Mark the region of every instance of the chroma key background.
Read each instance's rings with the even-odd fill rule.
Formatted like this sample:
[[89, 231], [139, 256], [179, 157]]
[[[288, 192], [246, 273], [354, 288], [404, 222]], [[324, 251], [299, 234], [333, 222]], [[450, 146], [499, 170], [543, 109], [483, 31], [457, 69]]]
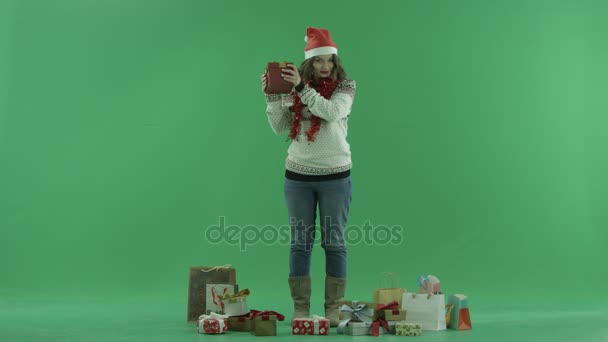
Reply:
[[[240, 289], [250, 288], [249, 307], [292, 315], [287, 279], [289, 246], [271, 234], [256, 240], [256, 227], [287, 225], [283, 188], [286, 136], [275, 136], [268, 124], [259, 79], [268, 61], [302, 62], [306, 26], [330, 29], [349, 77], [357, 80], [357, 92], [349, 122], [349, 139], [353, 155], [353, 199], [349, 223], [358, 227], [371, 223], [374, 242], [350, 241], [347, 299], [371, 300], [379, 272], [396, 272], [401, 286], [414, 291], [418, 275], [436, 274], [445, 293], [465, 293], [469, 298], [473, 331], [424, 332], [419, 341], [606, 341], [606, 254], [608, 219], [608, 85], [608, 3], [599, 0], [419, 1], [324, 2], [165, 0], [1, 0], [0, 11], [0, 341], [197, 341], [210, 339], [185, 322], [189, 266], [234, 265]], [[313, 313], [322, 314], [324, 258], [319, 244], [313, 250]], [[210, 241], [206, 231], [223, 217], [225, 223], [253, 233]], [[385, 243], [380, 225], [403, 228], [397, 244]], [[244, 332], [212, 337], [222, 341], [251, 338]], [[294, 338], [283, 321], [276, 338]], [[351, 339], [333, 334], [328, 339]]]

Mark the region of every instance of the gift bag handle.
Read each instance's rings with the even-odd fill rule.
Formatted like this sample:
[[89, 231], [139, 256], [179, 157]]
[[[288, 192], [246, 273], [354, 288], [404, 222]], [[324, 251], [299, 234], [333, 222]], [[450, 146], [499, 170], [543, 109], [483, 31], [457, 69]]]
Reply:
[[202, 269], [201, 267], [201, 271], [206, 273], [221, 269], [226, 269], [232, 267], [232, 265], [231, 264], [227, 264], [225, 265], [215, 266], [208, 269]]
[[395, 286], [395, 276], [396, 274], [392, 272], [382, 272], [378, 274], [378, 288], [400, 288], [400, 281], [398, 277], [397, 275], [397, 286]]

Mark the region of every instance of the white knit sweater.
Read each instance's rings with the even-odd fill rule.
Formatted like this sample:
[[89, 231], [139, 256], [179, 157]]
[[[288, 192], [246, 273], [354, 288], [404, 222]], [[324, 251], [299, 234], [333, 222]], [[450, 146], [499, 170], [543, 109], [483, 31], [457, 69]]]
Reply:
[[[292, 141], [289, 147], [285, 165], [286, 169], [298, 173], [308, 175], [326, 175], [350, 170], [352, 166], [350, 146], [346, 140], [348, 125], [347, 121], [350, 114], [355, 94], [356, 84], [354, 80], [344, 79], [337, 84], [333, 94], [329, 100], [324, 98], [313, 88], [307, 85], [298, 93], [304, 106], [302, 112], [301, 128], [296, 140]], [[271, 128], [277, 135], [290, 131], [291, 124], [294, 114], [288, 108], [293, 105], [293, 95], [294, 89], [291, 94], [266, 94], [267, 107], [266, 111]], [[310, 127], [311, 123], [309, 119], [311, 112], [322, 119], [320, 129], [313, 142], [308, 142], [305, 133]]]

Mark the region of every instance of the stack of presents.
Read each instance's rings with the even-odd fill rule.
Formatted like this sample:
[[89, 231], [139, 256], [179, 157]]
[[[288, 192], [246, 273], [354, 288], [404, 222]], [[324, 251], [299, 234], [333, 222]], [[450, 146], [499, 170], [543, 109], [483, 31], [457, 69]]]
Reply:
[[[417, 279], [418, 290], [415, 294], [395, 284], [393, 273], [381, 273], [379, 287], [373, 291], [373, 302], [351, 300], [341, 302], [340, 311], [340, 322], [337, 328], [337, 334], [378, 336], [388, 334], [403, 336], [420, 336], [423, 331], [436, 331], [449, 329], [460, 330], [471, 330], [471, 324], [467, 297], [462, 294], [451, 294], [446, 298], [441, 289], [439, 279], [433, 275], [421, 276]], [[250, 310], [247, 305], [248, 288], [240, 290], [236, 282], [236, 270], [228, 265], [217, 267], [191, 267], [188, 304], [188, 322], [195, 322], [199, 333], [208, 334], [223, 334], [229, 331], [247, 332], [256, 336], [277, 336], [277, 321], [283, 321], [285, 316], [277, 312], [269, 310]], [[330, 335], [329, 319], [314, 315], [309, 318], [293, 319], [291, 323], [293, 335]]]

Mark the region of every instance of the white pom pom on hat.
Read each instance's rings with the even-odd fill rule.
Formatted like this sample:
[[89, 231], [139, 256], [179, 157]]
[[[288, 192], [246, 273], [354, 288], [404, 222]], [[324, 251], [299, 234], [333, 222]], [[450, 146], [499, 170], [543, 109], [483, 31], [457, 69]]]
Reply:
[[305, 47], [305, 59], [320, 55], [329, 54], [338, 54], [337, 46], [332, 40], [330, 32], [326, 29], [310, 27], [307, 27], [307, 33], [305, 37], [305, 42], [307, 43]]

